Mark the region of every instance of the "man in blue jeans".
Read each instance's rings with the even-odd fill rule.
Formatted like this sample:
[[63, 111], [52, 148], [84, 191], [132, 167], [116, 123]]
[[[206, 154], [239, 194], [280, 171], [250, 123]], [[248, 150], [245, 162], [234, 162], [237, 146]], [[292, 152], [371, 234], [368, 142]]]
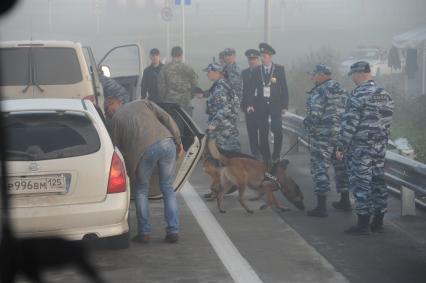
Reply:
[[149, 204], [148, 200], [150, 179], [154, 170], [158, 165], [160, 189], [163, 195], [165, 220], [167, 224], [165, 242], [176, 243], [179, 238], [179, 220], [177, 200], [173, 187], [173, 181], [175, 176], [176, 158], [183, 150], [180, 134], [178, 127], [170, 115], [154, 103], [147, 100], [138, 100], [124, 105], [119, 96], [109, 97], [106, 103], [106, 114], [112, 118], [111, 127], [111, 136], [114, 144], [118, 146], [124, 157], [129, 176], [135, 190], [135, 200], [138, 224], [138, 235], [134, 237], [133, 241], [141, 243], [148, 243], [150, 239], [151, 228]]

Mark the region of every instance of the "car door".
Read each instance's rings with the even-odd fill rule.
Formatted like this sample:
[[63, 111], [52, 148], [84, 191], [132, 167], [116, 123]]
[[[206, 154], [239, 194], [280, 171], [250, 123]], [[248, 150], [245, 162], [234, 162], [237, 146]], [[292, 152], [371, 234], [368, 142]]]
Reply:
[[94, 103], [99, 106], [101, 110], [103, 110], [104, 96], [103, 89], [100, 82], [98, 74], [97, 64], [92, 51], [90, 47], [86, 46], [83, 46], [83, 53], [87, 63], [88, 70], [92, 80], [92, 83], [95, 95]]
[[[177, 124], [180, 130], [184, 149], [184, 155], [177, 159], [176, 170], [176, 177], [173, 184], [174, 190], [178, 192], [191, 175], [203, 152], [206, 144], [206, 137], [192, 119], [180, 106], [174, 103], [159, 103], [158, 105], [161, 107], [171, 115]], [[150, 199], [159, 199], [163, 197], [159, 188], [158, 171], [155, 170], [151, 180], [150, 192], [149, 195]]]
[[114, 47], [107, 52], [98, 62], [98, 69], [104, 71], [105, 75], [114, 79], [121, 85], [127, 89], [130, 95], [130, 100], [140, 99], [141, 86], [144, 64], [143, 49], [140, 44], [134, 44], [127, 44]]

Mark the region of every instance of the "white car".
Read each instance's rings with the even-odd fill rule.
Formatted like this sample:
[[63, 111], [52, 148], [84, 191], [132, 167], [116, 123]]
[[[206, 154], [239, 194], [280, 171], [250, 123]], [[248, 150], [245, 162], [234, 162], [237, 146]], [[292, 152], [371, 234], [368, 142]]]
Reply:
[[[130, 199], [130, 185], [122, 155], [112, 142], [102, 119], [95, 107], [89, 100], [70, 99], [42, 99], [3, 100], [1, 104], [6, 141], [8, 176], [7, 180], [11, 206], [11, 218], [14, 230], [19, 237], [50, 236], [60, 236], [74, 240], [110, 237], [114, 246], [124, 248], [129, 245], [129, 232], [128, 215]], [[206, 142], [205, 136], [184, 110], [174, 103], [158, 104], [170, 114], [180, 129], [185, 154], [177, 160], [176, 176], [173, 184], [175, 191], [179, 191], [191, 174], [203, 152]], [[158, 184], [158, 172], [154, 170], [149, 193], [150, 199], [161, 199], [162, 195]]]
[[92, 103], [88, 100], [70, 99], [24, 99], [1, 101], [6, 137], [6, 153], [8, 173], [7, 184], [10, 200], [12, 226], [19, 237], [50, 236], [60, 236], [74, 240], [110, 237], [114, 245], [124, 248], [129, 245], [129, 234], [128, 215], [130, 199], [130, 186], [122, 155], [113, 145], [103, 121]]
[[392, 70], [388, 65], [388, 56], [387, 51], [382, 48], [378, 47], [370, 46], [364, 47], [359, 47], [355, 50], [342, 61], [340, 65], [340, 71], [342, 75], [346, 75], [349, 71], [351, 65], [359, 61], [365, 61], [369, 63], [371, 70], [371, 74], [376, 77], [378, 76], [401, 72], [401, 69], [397, 70]]

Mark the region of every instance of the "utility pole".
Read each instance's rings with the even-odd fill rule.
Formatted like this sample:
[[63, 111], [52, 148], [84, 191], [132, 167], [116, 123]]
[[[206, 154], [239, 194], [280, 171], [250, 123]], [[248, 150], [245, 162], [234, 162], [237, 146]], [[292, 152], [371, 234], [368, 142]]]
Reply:
[[270, 18], [271, 12], [271, 1], [269, 0], [265, 0], [264, 17], [264, 40], [266, 43], [270, 43], [271, 39], [271, 22]]
[[185, 62], [186, 53], [185, 46], [185, 3], [182, 3], [181, 6], [182, 24], [182, 46], [183, 54], [182, 61]]

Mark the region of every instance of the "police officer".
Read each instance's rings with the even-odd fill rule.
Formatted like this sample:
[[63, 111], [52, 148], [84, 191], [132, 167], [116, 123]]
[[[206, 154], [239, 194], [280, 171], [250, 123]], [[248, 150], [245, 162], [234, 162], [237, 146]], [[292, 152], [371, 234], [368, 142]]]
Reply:
[[209, 139], [215, 140], [217, 145], [220, 150], [238, 152], [242, 149], [239, 140], [239, 134], [237, 126], [238, 118], [239, 101], [232, 88], [224, 78], [224, 72], [223, 67], [216, 63], [212, 63], [203, 71], [206, 71], [208, 78], [214, 82], [208, 92], [206, 111], [208, 115], [208, 124], [207, 135]]
[[256, 67], [260, 65], [260, 59], [259, 61], [260, 54], [258, 50], [252, 49], [248, 49], [245, 53], [246, 58], [247, 56], [249, 68], [243, 70], [241, 75], [243, 82], [243, 95], [241, 103], [241, 108], [245, 115], [245, 118], [248, 136], [251, 154], [256, 157], [260, 154], [259, 149], [259, 136], [258, 129], [254, 113], [247, 113], [247, 101], [249, 94], [251, 81], [254, 75], [254, 71]]
[[192, 111], [191, 100], [194, 96], [196, 88], [198, 90], [197, 83], [198, 77], [193, 69], [189, 66], [182, 62], [183, 54], [182, 47], [176, 46], [171, 50], [172, 62], [169, 63], [162, 67], [159, 77], [159, 89], [160, 99], [164, 102], [173, 102], [179, 104], [188, 114], [192, 115]]
[[240, 69], [236, 63], [236, 53], [235, 49], [231, 48], [225, 48], [223, 51], [223, 59], [225, 64], [224, 69], [224, 75], [229, 85], [230, 85], [234, 92], [240, 100], [241, 102], [242, 96], [242, 83], [243, 85]]
[[[276, 64], [272, 62], [272, 56], [276, 53], [274, 49], [266, 43], [260, 43], [259, 47], [261, 55], [262, 64], [255, 69], [248, 99], [247, 108], [247, 113], [253, 113], [258, 124], [260, 141], [260, 149], [265, 163], [268, 167], [271, 162], [271, 157], [268, 137], [270, 128], [274, 135], [274, 149], [272, 158], [274, 161], [280, 158], [283, 137], [282, 130], [282, 121], [281, 114], [285, 112], [288, 108], [288, 90], [287, 86], [284, 66]], [[269, 125], [269, 117], [271, 120], [271, 125]]]
[[151, 65], [144, 69], [143, 76], [141, 86], [141, 99], [147, 98], [152, 101], [157, 103], [161, 101], [160, 100], [158, 89], [158, 79], [160, 71], [163, 66], [161, 61], [160, 52], [157, 48], [150, 49], [150, 53]]
[[318, 64], [310, 74], [311, 79], [315, 86], [312, 90], [308, 92], [309, 96], [306, 103], [306, 117], [304, 120], [304, 126], [309, 135], [310, 141], [311, 169], [314, 185], [314, 192], [317, 197], [317, 207], [307, 212], [308, 216], [321, 217], [328, 217], [326, 202], [327, 193], [330, 191], [330, 182], [328, 172], [329, 166], [332, 162], [335, 172], [336, 189], [341, 195], [341, 201], [332, 203], [336, 209], [351, 210], [348, 188], [348, 179], [344, 160], [336, 160], [335, 155], [337, 138], [339, 133], [341, 116], [344, 111], [344, 106], [347, 94], [340, 84], [331, 78], [331, 71], [329, 67], [323, 64]]
[[[383, 232], [383, 218], [387, 208], [387, 190], [384, 175], [384, 165], [386, 148], [389, 136], [394, 104], [389, 94], [373, 80], [368, 62], [361, 61], [351, 65], [349, 74], [356, 86], [349, 96], [346, 105], [345, 113], [342, 118], [342, 124], [337, 146], [336, 157], [341, 160], [345, 154], [348, 159], [348, 167], [350, 188], [355, 198], [355, 208], [358, 219], [357, 224], [346, 230], [345, 234], [358, 235], [369, 234], [369, 227], [372, 232]], [[371, 215], [373, 218], [369, 224]]]

